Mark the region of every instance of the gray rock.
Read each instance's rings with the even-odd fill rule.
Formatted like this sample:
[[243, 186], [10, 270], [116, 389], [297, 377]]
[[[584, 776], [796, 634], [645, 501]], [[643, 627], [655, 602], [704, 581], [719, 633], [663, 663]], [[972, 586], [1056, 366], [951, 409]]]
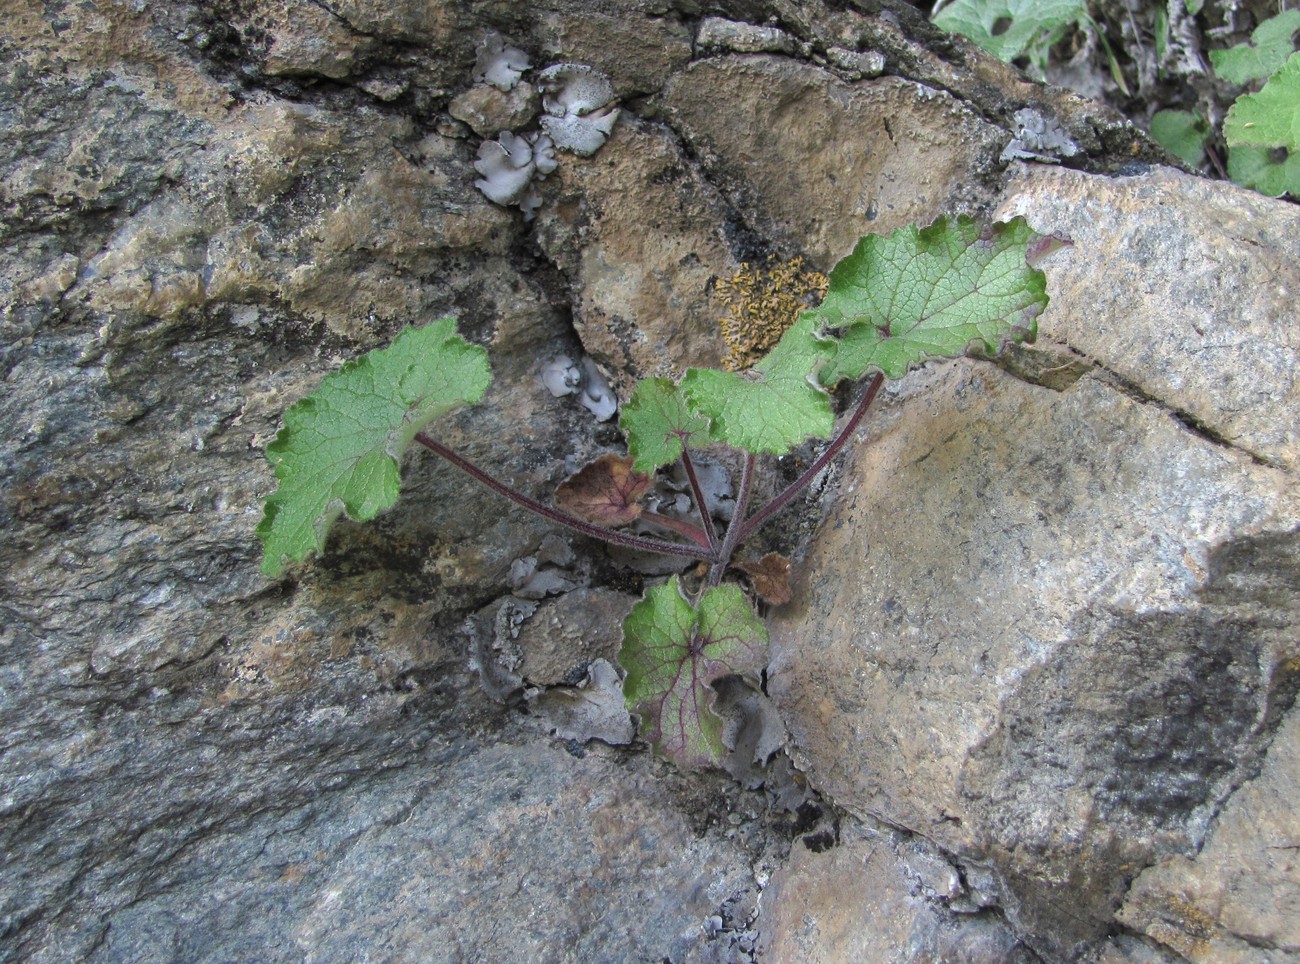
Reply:
[[799, 749], [795, 760], [844, 808], [922, 833], [962, 860], [992, 868], [1007, 917], [1026, 940], [1050, 958], [1067, 958], [1104, 933], [1132, 868], [1199, 845], [1219, 804], [1251, 766], [1288, 690], [1284, 666], [1297, 655], [1292, 608], [1265, 587], [1290, 570], [1299, 510], [1289, 476], [1203, 438], [1158, 408], [1093, 375], [1063, 393], [1027, 385], [980, 364], [965, 362], [914, 374], [876, 420], [840, 482], [840, 496], [808, 558], [796, 603], [774, 620], [769, 687]]
[[635, 739], [636, 727], [624, 699], [620, 675], [612, 663], [602, 658], [591, 663], [586, 677], [575, 687], [560, 686], [530, 693], [528, 700], [529, 711], [537, 716], [545, 730], [561, 739], [582, 742], [597, 740], [613, 745], [627, 745]]
[[1173, 855], [1145, 871], [1136, 879], [1117, 918], [1126, 925], [1147, 935], [1192, 961], [1300, 961], [1300, 819], [1294, 803], [1300, 790], [1300, 714], [1293, 710], [1275, 733], [1272, 749], [1258, 776], [1236, 791], [1226, 804], [1203, 848], [1193, 856]]
[[96, 950], [93, 960], [186, 960], [345, 961], [363, 959], [440, 961], [493, 958], [575, 961], [618, 958], [677, 959], [703, 949], [711, 940], [705, 922], [751, 881], [748, 863], [739, 848], [717, 835], [696, 837], [652, 778], [633, 776], [599, 750], [579, 759], [543, 745], [500, 745], [472, 750], [456, 749], [409, 758], [409, 767], [362, 777], [274, 820], [256, 850], [240, 845], [237, 830], [212, 833], [120, 913]]
[[[796, 844], [787, 863], [776, 872], [763, 895], [765, 925], [761, 946], [761, 959], [776, 961], [824, 962], [845, 961], [959, 961], [965, 964], [1020, 964], [1038, 960], [1032, 952], [1020, 943], [1005, 922], [994, 916], [957, 915], [947, 910], [910, 866], [918, 861], [917, 848], [899, 834], [878, 828], [850, 833], [836, 848], [818, 853]], [[933, 853], [927, 858], [954, 877], [957, 871]]]
[[706, 17], [701, 22], [696, 35], [696, 46], [698, 50], [706, 52], [726, 51], [736, 53], [780, 53], [791, 55], [798, 52], [798, 44], [790, 34], [778, 28], [728, 20], [720, 17]]
[[1075, 245], [1052, 260], [1051, 292], [1056, 304], [1041, 320], [1042, 335], [1101, 365], [1209, 434], [1264, 461], [1294, 469], [1300, 464], [1300, 353], [1294, 341], [1295, 293], [1300, 291], [1300, 210], [1246, 190], [1160, 168], [1133, 177], [1097, 178], [1073, 171], [1016, 166], [1001, 211], [1004, 217], [1022, 212], [1036, 230], [1072, 238]]

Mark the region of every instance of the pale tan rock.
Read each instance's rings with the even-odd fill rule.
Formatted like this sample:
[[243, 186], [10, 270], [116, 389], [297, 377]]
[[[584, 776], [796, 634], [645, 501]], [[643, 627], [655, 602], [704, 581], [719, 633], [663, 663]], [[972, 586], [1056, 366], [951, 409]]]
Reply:
[[329, 10], [357, 33], [379, 36], [387, 40], [399, 40], [436, 46], [447, 43], [456, 29], [462, 25], [462, 12], [458, 7], [419, 0], [332, 0]]
[[726, 211], [717, 193], [662, 130], [622, 119], [601, 151], [589, 160], [567, 156], [555, 174], [540, 186], [544, 201], [538, 216], [538, 240], [567, 274], [575, 292], [575, 326], [587, 351], [609, 371], [624, 400], [635, 378], [680, 373], [692, 365], [718, 366], [723, 348], [718, 322], [726, 307], [713, 293], [713, 283], [736, 268], [723, 233]]
[[1294, 469], [1300, 466], [1300, 349], [1295, 336], [1300, 285], [1300, 208], [1241, 188], [1159, 167], [1134, 177], [1103, 178], [1055, 167], [1015, 165], [1000, 215], [1023, 214], [1035, 230], [1071, 237], [1075, 244], [1050, 262], [1052, 309], [1040, 320], [1042, 337], [1067, 345], [1132, 383], [1138, 390], [1256, 457]]
[[1292, 711], [1277, 731], [1259, 775], [1240, 788], [1227, 802], [1203, 848], [1193, 856], [1173, 856], [1144, 871], [1135, 882], [1117, 916], [1124, 924], [1155, 939], [1193, 962], [1300, 961], [1300, 813], [1295, 805], [1300, 796], [1300, 713]]
[[[761, 959], [799, 964], [837, 964], [852, 961], [874, 962], [959, 961], [969, 964], [1011, 964], [1034, 959], [1001, 920], [953, 913], [943, 905], [948, 894], [938, 894], [915, 868], [919, 852], [890, 832], [853, 830], [835, 847], [819, 854], [796, 842], [787, 861], [774, 875], [763, 892]], [[936, 855], [931, 859], [945, 868], [948, 878], [956, 879], [956, 871]]]
[[488, 84], [475, 85], [452, 100], [447, 108], [451, 116], [469, 125], [480, 137], [493, 138], [503, 131], [516, 131], [532, 125], [540, 108], [540, 97], [532, 85], [526, 82], [517, 84], [506, 93]]
[[948, 94], [894, 77], [848, 84], [823, 68], [780, 57], [732, 55], [697, 61], [675, 76], [662, 97], [666, 115], [744, 219], [823, 270], [848, 253], [862, 233], [885, 233], [913, 222], [929, 222], [942, 212], [969, 208], [992, 195], [980, 186], [1007, 137]]
[[914, 373], [875, 417], [840, 480], [839, 494], [803, 567], [794, 603], [774, 618], [769, 690], [790, 727], [796, 761], [841, 807], [922, 833], [959, 857], [987, 863], [999, 878], [1000, 901], [1018, 932], [1048, 956], [1068, 956], [1103, 932], [1128, 874], [1160, 855], [1195, 845], [1242, 765], [1249, 765], [1280, 685], [1279, 670], [1298, 654], [1291, 605], [1267, 594], [1264, 573], [1288, 568], [1300, 514], [1292, 477], [1199, 437], [1168, 415], [1089, 375], [1063, 393], [1024, 384], [983, 363], [959, 362]]
[[289, 8], [270, 7], [261, 26], [269, 35], [269, 46], [263, 67], [268, 74], [282, 76], [318, 75], [338, 80], [348, 77], [355, 68], [359, 53], [364, 53], [369, 44], [366, 39], [348, 28], [323, 6], [302, 2]]

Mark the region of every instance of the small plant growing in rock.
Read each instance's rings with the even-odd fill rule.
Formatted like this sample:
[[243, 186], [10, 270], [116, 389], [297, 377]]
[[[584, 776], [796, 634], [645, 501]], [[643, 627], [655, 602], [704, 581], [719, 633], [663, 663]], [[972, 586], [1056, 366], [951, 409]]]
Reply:
[[[925, 359], [958, 356], [973, 345], [992, 352], [1008, 341], [1033, 340], [1037, 316], [1047, 304], [1044, 275], [1034, 265], [1063, 242], [1035, 234], [1021, 219], [989, 225], [962, 218], [865, 238], [832, 270], [822, 304], [802, 312], [769, 352], [748, 372], [692, 368], [678, 381], [654, 377], [639, 382], [620, 414], [628, 455], [604, 455], [562, 483], [551, 505], [516, 490], [425, 432], [431, 421], [455, 407], [480, 401], [491, 382], [486, 352], [460, 338], [450, 317], [401, 332], [391, 345], [349, 362], [286, 413], [282, 430], [266, 451], [279, 481], [256, 532], [264, 545], [263, 571], [271, 577], [323, 546], [330, 524], [342, 513], [365, 522], [398, 499], [402, 453], [417, 441], [501, 495], [548, 520], [609, 543], [704, 563], [698, 588], [689, 593], [678, 575], [650, 589], [625, 620], [621, 652], [626, 702], [642, 718], [643, 734], [662, 753], [686, 766], [716, 765], [726, 751], [712, 685], [727, 675], [757, 676], [766, 664], [767, 630], [740, 585], [723, 580], [735, 569], [746, 574], [757, 595], [776, 605], [790, 599], [789, 563], [773, 553], [756, 560], [736, 557], [746, 540], [801, 493], [852, 438], [886, 378], [899, 378]], [[736, 449], [741, 466], [732, 518], [721, 532], [711, 517], [692, 453], [713, 445]], [[829, 440], [819, 456], [768, 504], [750, 512], [750, 491], [759, 457], [785, 455], [811, 439]], [[680, 462], [699, 511], [695, 522], [650, 511], [644, 504], [656, 471]], [[843, 383], [860, 383], [858, 397], [838, 428], [830, 390]], [[634, 521], [662, 530], [660, 537], [622, 531]]]
[[[1228, 151], [1226, 173], [1216, 155], [1210, 154], [1215, 166], [1233, 182], [1273, 197], [1300, 197], [1300, 50], [1300, 10], [1284, 9], [1258, 24], [1248, 42], [1208, 52], [1216, 79], [1244, 88], [1222, 120], [1221, 134]], [[1052, 46], [1074, 28], [1093, 34], [1103, 47], [1114, 82], [1126, 95], [1130, 93], [1114, 54], [1081, 0], [938, 0], [932, 20], [943, 29], [963, 35], [1001, 60], [1024, 66], [1035, 79], [1043, 79]], [[1189, 110], [1158, 110], [1150, 120], [1152, 138], [1193, 169], [1203, 164], [1215, 132], [1207, 118]], [[1170, 41], [1170, 16], [1158, 9], [1154, 42], [1158, 62], [1163, 60]], [[1185, 0], [1187, 14], [1194, 16], [1202, 9], [1200, 0]]]

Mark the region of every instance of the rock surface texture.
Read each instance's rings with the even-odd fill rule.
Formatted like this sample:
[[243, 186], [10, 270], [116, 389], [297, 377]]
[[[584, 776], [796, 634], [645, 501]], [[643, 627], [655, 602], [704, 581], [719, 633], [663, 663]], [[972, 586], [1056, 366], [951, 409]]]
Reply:
[[[1300, 959], [1296, 692], [1300, 679], [1300, 375], [1293, 304], [1300, 285], [1297, 208], [1158, 167], [1159, 152], [1105, 107], [1027, 81], [888, 3], [495, 2], [0, 0], [0, 829], [0, 958], [8, 960], [644, 960], [1279, 961]], [[744, 264], [800, 257], [824, 271], [862, 235], [953, 212], [1018, 214], [1075, 242], [1046, 264], [1052, 298], [1038, 344], [1005, 358], [927, 367], [890, 386], [855, 450], [779, 534], [803, 549], [796, 601], [774, 613], [769, 689], [811, 799], [745, 789], [723, 774], [680, 774], [625, 739], [628, 719], [609, 703], [620, 620], [645, 583], [607, 554], [509, 509], [430, 457], [410, 457], [403, 501], [371, 525], [339, 524], [324, 556], [268, 581], [252, 534], [274, 480], [262, 454], [285, 409], [344, 359], [389, 341], [401, 326], [454, 313], [465, 336], [491, 350], [495, 382], [483, 406], [436, 426], [447, 442], [539, 494], [622, 437], [573, 396], [555, 397], [540, 378], [554, 358], [587, 359], [624, 399], [634, 379], [720, 359], [721, 280]], [[535, 118], [545, 98], [476, 81], [485, 53], [510, 46], [528, 63], [522, 81], [557, 63], [604, 78], [620, 112], [601, 148], [533, 163], [536, 208], [500, 207], [474, 188], [481, 141]], [[1047, 119], [1076, 150], [1066, 168], [1003, 161], [1023, 110]]]

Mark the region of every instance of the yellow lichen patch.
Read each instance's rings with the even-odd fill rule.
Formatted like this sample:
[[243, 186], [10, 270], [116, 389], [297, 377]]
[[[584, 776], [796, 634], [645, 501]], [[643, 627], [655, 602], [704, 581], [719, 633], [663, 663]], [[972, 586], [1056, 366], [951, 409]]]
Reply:
[[801, 312], [817, 304], [825, 296], [828, 280], [824, 273], [804, 270], [804, 258], [797, 258], [765, 268], [755, 268], [746, 263], [730, 278], [720, 280], [717, 287], [718, 293], [729, 300], [728, 313], [721, 321], [721, 330], [728, 352], [723, 361], [723, 368], [734, 371], [752, 366], [773, 348], [784, 332], [793, 325]]
[[1156, 908], [1145, 930], [1150, 936], [1193, 960], [1202, 959], [1209, 950], [1217, 929], [1216, 922], [1212, 916], [1189, 900], [1176, 895], [1166, 895], [1167, 906], [1162, 909]]

